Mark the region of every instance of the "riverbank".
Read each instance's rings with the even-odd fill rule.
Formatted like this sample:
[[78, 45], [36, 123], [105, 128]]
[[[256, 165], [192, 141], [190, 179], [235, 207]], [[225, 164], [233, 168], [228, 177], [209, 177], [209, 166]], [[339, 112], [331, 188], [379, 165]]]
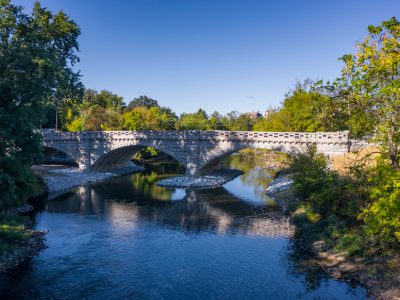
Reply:
[[179, 188], [207, 188], [218, 187], [230, 181], [243, 174], [243, 171], [235, 169], [223, 169], [215, 171], [203, 176], [176, 176], [164, 179], [158, 182], [157, 181], [157, 185], [162, 187]]
[[119, 176], [145, 171], [145, 167], [138, 166], [132, 163], [132, 166], [112, 170], [103, 172], [97, 171], [86, 172], [74, 167], [40, 166], [34, 166], [33, 169], [36, 174], [41, 177], [47, 189], [47, 191], [50, 197], [54, 197], [64, 193], [73, 188], [88, 183], [96, 182]]
[[[315, 268], [321, 268], [329, 277], [359, 285], [366, 289], [369, 295], [374, 299], [400, 299], [400, 255], [394, 252], [380, 252], [378, 248], [376, 255], [365, 256], [351, 253], [352, 247], [364, 247], [357, 237], [357, 233], [340, 234], [339, 231], [334, 239], [328, 232], [338, 225], [332, 225], [330, 222], [322, 221], [306, 207], [306, 205], [295, 196], [293, 187], [286, 188], [278, 189], [271, 195], [276, 201], [286, 212], [291, 222], [295, 227], [295, 233], [293, 239], [294, 247], [307, 254], [300, 260], [296, 262], [298, 268], [308, 272]], [[283, 178], [278, 178], [277, 185], [272, 182], [271, 187], [276, 185], [280, 186]], [[331, 220], [334, 223], [339, 221]]]
[[295, 247], [308, 254], [298, 261], [296, 261], [297, 267], [302, 270], [308, 271], [314, 268], [320, 268], [327, 273], [329, 277], [348, 282], [357, 284], [365, 288], [370, 296], [376, 299], [400, 299], [400, 255], [395, 253], [379, 253], [365, 257], [358, 255], [352, 255], [345, 251], [340, 251], [339, 238], [333, 239], [324, 235], [324, 231], [331, 226], [324, 222], [319, 223], [318, 216], [312, 214], [308, 209], [304, 207], [304, 201], [300, 201], [295, 195], [293, 187], [293, 181], [288, 175], [277, 175], [266, 188], [266, 194], [273, 198], [285, 210], [291, 221], [295, 226], [295, 234], [293, 238]]
[[[314, 240], [310, 237], [310, 233], [304, 232], [307, 230], [316, 230], [307, 225], [301, 224], [295, 221], [295, 234], [293, 239], [295, 247], [308, 254], [303, 256], [302, 259], [296, 262], [298, 269], [308, 272], [315, 268], [321, 268], [329, 277], [355, 284], [365, 288], [368, 294], [371, 298], [381, 300], [400, 299], [400, 274], [399, 270], [400, 262], [400, 256], [394, 253], [390, 254], [380, 254], [365, 257], [356, 255], [352, 255], [344, 251], [338, 251], [337, 242], [332, 244], [332, 240], [326, 239]], [[318, 230], [325, 230], [322, 227]], [[293, 214], [291, 218], [293, 221]]]
[[10, 214], [0, 214], [0, 274], [5, 273], [25, 262], [29, 260], [43, 249], [46, 247], [45, 242], [45, 236], [47, 232], [43, 231], [31, 230], [33, 223], [28, 217]]

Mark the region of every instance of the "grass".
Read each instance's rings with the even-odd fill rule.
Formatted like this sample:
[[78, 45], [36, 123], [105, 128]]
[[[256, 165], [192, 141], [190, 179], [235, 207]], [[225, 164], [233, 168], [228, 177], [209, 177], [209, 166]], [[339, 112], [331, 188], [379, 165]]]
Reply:
[[26, 229], [28, 229], [26, 225], [29, 219], [26, 217], [11, 215], [0, 214], [0, 255], [11, 250], [13, 248], [13, 244], [16, 240], [23, 239], [27, 237]]
[[376, 166], [376, 160], [379, 156], [379, 149], [372, 147], [361, 148], [359, 151], [354, 151], [342, 155], [332, 156], [333, 169], [337, 171], [343, 175], [347, 174], [350, 166], [363, 162], [369, 167]]

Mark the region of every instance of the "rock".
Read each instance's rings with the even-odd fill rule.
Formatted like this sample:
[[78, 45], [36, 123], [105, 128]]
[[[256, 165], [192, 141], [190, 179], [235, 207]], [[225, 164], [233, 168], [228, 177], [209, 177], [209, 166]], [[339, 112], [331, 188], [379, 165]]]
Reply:
[[34, 210], [34, 207], [31, 205], [27, 203], [20, 206], [9, 209], [8, 209], [7, 213], [15, 215], [28, 213]]
[[286, 176], [282, 177], [280, 177], [276, 178], [269, 183], [266, 188], [266, 194], [270, 196], [272, 196], [277, 193], [290, 189], [290, 188], [293, 184], [293, 180]]
[[20, 264], [30, 259], [37, 254], [41, 250], [45, 248], [46, 246], [44, 242], [47, 231], [39, 231], [27, 230], [28, 237], [21, 239], [16, 240], [13, 245], [13, 249], [11, 251], [4, 253], [0, 256], [0, 273], [4, 273], [11, 269], [16, 267]]
[[234, 169], [225, 169], [216, 171], [204, 176], [178, 176], [167, 178], [157, 182], [157, 185], [162, 187], [183, 188], [205, 188], [222, 186], [224, 184], [232, 180], [238, 176], [243, 174], [243, 171], [238, 170]]

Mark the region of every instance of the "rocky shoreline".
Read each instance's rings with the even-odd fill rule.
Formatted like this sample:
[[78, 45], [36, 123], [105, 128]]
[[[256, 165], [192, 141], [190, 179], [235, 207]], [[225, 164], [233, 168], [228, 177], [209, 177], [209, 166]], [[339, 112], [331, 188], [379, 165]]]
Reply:
[[323, 240], [313, 243], [312, 248], [315, 258], [314, 262], [321, 267], [331, 277], [340, 280], [357, 283], [366, 289], [369, 295], [376, 299], [400, 299], [400, 292], [398, 274], [397, 269], [393, 270], [393, 265], [395, 261], [399, 261], [400, 258], [395, 256], [387, 257], [359, 258], [355, 257], [353, 258], [343, 253], [335, 253], [327, 248]]
[[47, 187], [47, 191], [52, 198], [63, 193], [74, 187], [87, 183], [95, 182], [111, 178], [125, 175], [144, 171], [145, 167], [138, 166], [133, 164], [127, 167], [102, 172], [98, 171], [87, 172], [83, 171], [78, 168], [49, 168], [37, 167], [34, 169], [36, 174], [38, 174], [43, 180]]
[[25, 233], [28, 236], [22, 239], [16, 239], [12, 245], [13, 247], [12, 251], [8, 251], [4, 253], [0, 256], [0, 274], [5, 273], [10, 270], [27, 261], [39, 253], [42, 249], [46, 248], [45, 241], [45, 236], [47, 233], [46, 231], [26, 230]]
[[215, 171], [207, 175], [201, 176], [176, 176], [164, 179], [156, 183], [157, 185], [162, 187], [179, 188], [205, 188], [216, 187], [221, 186], [226, 183], [243, 174], [243, 171], [235, 169], [224, 169], [222, 170]]

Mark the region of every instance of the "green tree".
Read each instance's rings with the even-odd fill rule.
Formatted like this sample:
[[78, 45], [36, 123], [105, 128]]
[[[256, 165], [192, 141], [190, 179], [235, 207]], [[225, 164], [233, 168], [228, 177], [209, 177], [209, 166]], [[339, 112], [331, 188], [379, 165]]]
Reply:
[[268, 131], [279, 132], [292, 131], [288, 123], [288, 117], [285, 111], [280, 108], [274, 108], [270, 107], [266, 112], [264, 116], [256, 120], [253, 129], [255, 131]]
[[361, 219], [365, 222], [365, 229], [367, 234], [372, 236], [379, 237], [384, 242], [398, 246], [400, 242], [400, 207], [399, 203], [400, 195], [400, 171], [397, 171], [383, 162], [381, 160], [369, 179], [369, 185], [370, 201], [367, 207], [363, 209], [363, 210], [359, 217]]
[[0, 210], [21, 201], [35, 189], [35, 181], [29, 166], [41, 159], [40, 136], [33, 131], [45, 122], [46, 106], [51, 102], [57, 104], [65, 99], [79, 98], [83, 89], [80, 80], [80, 74], [72, 69], [78, 59], [76, 53], [78, 49], [78, 43], [77, 39], [80, 33], [79, 27], [63, 11], [55, 14], [35, 3], [31, 15], [24, 14], [22, 7], [14, 5], [8, 0], [0, 0], [0, 147]]
[[142, 130], [144, 127], [144, 119], [139, 111], [135, 110], [130, 110], [132, 111], [125, 112], [122, 116], [122, 129], [127, 130]]
[[207, 130], [209, 129], [208, 116], [206, 112], [202, 109], [197, 109], [199, 110], [195, 113], [185, 113], [181, 114], [180, 119], [180, 128], [184, 130]]
[[73, 117], [65, 118], [67, 123], [63, 126], [69, 131], [84, 130], [117, 130], [121, 129], [121, 115], [125, 105], [123, 101], [123, 98], [106, 90], [102, 90], [99, 94], [96, 90], [87, 89], [84, 94], [82, 104], [78, 106], [80, 108], [78, 109], [67, 111], [67, 116], [73, 114], [74, 111], [78, 113]]
[[174, 129], [175, 123], [174, 117], [177, 117], [168, 109], [163, 109], [155, 106], [148, 108], [144, 106], [140, 106], [142, 107], [137, 107], [130, 111], [125, 112], [122, 116], [122, 128], [130, 130], [169, 130]]
[[286, 119], [289, 128], [293, 131], [305, 132], [326, 131], [334, 131], [339, 130], [338, 125], [338, 120], [339, 115], [334, 111], [334, 106], [332, 106], [332, 99], [310, 79], [308, 79], [303, 82], [297, 82], [294, 90], [289, 92], [283, 102], [281, 117]]
[[228, 113], [223, 118], [223, 122], [224, 126], [227, 130], [236, 131], [247, 131], [252, 130], [253, 126], [255, 122], [248, 114], [241, 114], [237, 111], [233, 111]]
[[158, 101], [154, 99], [148, 97], [144, 95], [142, 96], [137, 97], [139, 98], [135, 98], [128, 104], [127, 109], [128, 110], [132, 110], [137, 107], [143, 107], [143, 106], [148, 108], [155, 107], [159, 107]]
[[211, 114], [211, 115], [209, 119], [209, 128], [213, 130], [224, 130], [226, 129], [223, 123], [223, 118], [221, 114], [219, 112], [215, 111]]
[[341, 58], [345, 65], [342, 70], [342, 76], [337, 84], [341, 91], [343, 98], [347, 103], [352, 122], [351, 129], [356, 131], [360, 135], [370, 134], [374, 133], [374, 140], [379, 143], [391, 161], [392, 166], [399, 169], [400, 142], [400, 29], [400, 22], [394, 17], [389, 20], [382, 22], [380, 26], [368, 26], [369, 35], [357, 45], [358, 53], [345, 55]]

